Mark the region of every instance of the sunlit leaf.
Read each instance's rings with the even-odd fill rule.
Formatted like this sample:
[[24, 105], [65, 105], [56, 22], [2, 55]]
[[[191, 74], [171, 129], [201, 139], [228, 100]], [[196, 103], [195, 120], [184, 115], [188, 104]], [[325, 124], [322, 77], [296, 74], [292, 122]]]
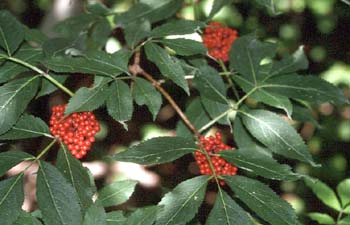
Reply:
[[313, 212], [315, 213], [308, 213], [308, 217], [309, 217], [313, 220], [318, 222], [320, 224], [325, 224], [330, 225], [335, 224], [335, 220], [329, 215], [328, 214]]

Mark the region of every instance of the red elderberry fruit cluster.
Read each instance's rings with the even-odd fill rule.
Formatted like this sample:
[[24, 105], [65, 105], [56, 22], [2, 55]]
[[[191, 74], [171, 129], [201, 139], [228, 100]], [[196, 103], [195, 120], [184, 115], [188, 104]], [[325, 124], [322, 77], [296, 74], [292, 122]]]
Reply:
[[208, 48], [209, 54], [211, 56], [216, 59], [221, 60], [224, 62], [227, 62], [229, 58], [229, 52], [232, 44], [238, 37], [238, 32], [234, 29], [232, 29], [228, 27], [224, 27], [218, 22], [213, 22], [215, 21], [211, 22], [210, 22], [208, 28], [207, 26], [205, 30], [204, 31], [203, 37], [202, 35], [204, 45]]
[[92, 144], [95, 140], [95, 135], [100, 129], [99, 124], [96, 119], [92, 112], [83, 112], [73, 113], [67, 116], [64, 116], [64, 112], [66, 108], [66, 105], [61, 105], [52, 107], [52, 113], [49, 124], [51, 133], [66, 145], [68, 149], [75, 158], [79, 159], [85, 156], [90, 149]]
[[[230, 150], [235, 149], [232, 147], [227, 145], [222, 142], [222, 137], [220, 133], [216, 131], [215, 137], [211, 136], [207, 137], [200, 137], [200, 142], [199, 147], [204, 150], [209, 154], [211, 162], [214, 168], [215, 172], [217, 176], [222, 175], [236, 175], [237, 171], [237, 167], [232, 165], [220, 157], [216, 156], [210, 156], [216, 154], [221, 151]], [[199, 167], [200, 173], [206, 175], [212, 175], [212, 171], [205, 155], [201, 151], [196, 151], [194, 154], [197, 163]], [[224, 181], [220, 181], [220, 185], [225, 185]]]

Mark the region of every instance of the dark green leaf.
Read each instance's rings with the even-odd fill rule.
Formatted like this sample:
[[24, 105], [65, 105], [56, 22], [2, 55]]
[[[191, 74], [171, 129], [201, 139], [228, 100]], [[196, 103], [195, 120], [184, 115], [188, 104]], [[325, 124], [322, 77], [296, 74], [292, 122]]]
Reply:
[[350, 224], [350, 215], [347, 216], [340, 220], [338, 225], [346, 225]]
[[195, 215], [204, 198], [207, 184], [209, 180], [208, 176], [199, 176], [187, 180], [181, 183], [177, 186], [170, 192], [165, 195], [159, 203], [160, 209], [157, 214], [156, 225], [183, 225], [190, 221]]
[[8, 11], [2, 10], [0, 12], [0, 46], [4, 48], [7, 52], [8, 55], [11, 56], [19, 46], [23, 40], [24, 38], [24, 26], [18, 22], [16, 18], [11, 14]]
[[93, 25], [90, 36], [90, 45], [89, 47], [93, 49], [100, 49], [104, 47], [112, 31], [110, 23], [107, 19], [108, 18], [101, 18]]
[[162, 98], [159, 92], [147, 81], [141, 78], [136, 77], [135, 82], [133, 95], [136, 103], [141, 106], [142, 105], [146, 105], [152, 114], [153, 116], [153, 120], [155, 120], [162, 103]]
[[95, 203], [88, 208], [85, 214], [84, 219], [83, 225], [105, 225], [107, 224], [106, 219], [106, 214], [104, 209], [99, 203]]
[[255, 174], [266, 178], [280, 180], [295, 180], [301, 177], [297, 174], [293, 173], [291, 169], [288, 165], [284, 165], [280, 164], [275, 160], [271, 157], [267, 156], [267, 155], [251, 149], [249, 148], [242, 148], [237, 150], [223, 151], [219, 153], [222, 158], [236, 166], [251, 172]]
[[74, 112], [92, 111], [96, 109], [102, 105], [107, 97], [108, 89], [107, 83], [109, 82], [109, 79], [105, 78], [99, 85], [92, 88], [88, 88], [84, 87], [80, 88], [70, 100], [69, 99], [65, 113], [67, 115]]
[[[230, 106], [228, 104], [224, 104], [216, 101], [211, 100], [203, 96], [201, 96], [201, 101], [205, 109], [213, 120], [215, 118], [219, 116], [220, 116], [228, 110], [230, 109]], [[230, 124], [228, 117], [228, 114], [225, 114], [227, 115], [223, 117], [217, 121], [218, 123], [226, 125]]]
[[313, 117], [313, 113], [311, 109], [306, 107], [300, 106], [302, 105], [293, 104], [293, 113], [292, 117], [294, 121], [295, 120], [301, 122], [310, 122], [315, 125], [315, 126], [320, 127], [320, 125], [317, 120]]
[[109, 8], [108, 8], [103, 4], [99, 2], [93, 2], [86, 5], [86, 11], [89, 13], [96, 15], [103, 16], [107, 16], [111, 12]]
[[151, 25], [149, 21], [147, 20], [141, 20], [128, 24], [130, 25], [126, 26], [124, 30], [125, 36], [126, 41], [128, 45], [129, 46], [133, 49], [138, 45], [140, 41], [141, 41], [145, 38], [148, 37], [151, 29]]
[[256, 180], [251, 179], [246, 177], [235, 175], [237, 176], [225, 176], [225, 181], [228, 185], [234, 192], [236, 196], [252, 210], [261, 218], [267, 222], [272, 225], [295, 225], [297, 222], [297, 217], [293, 209], [290, 204], [285, 201], [281, 199], [276, 195], [274, 191], [264, 184]]
[[60, 56], [71, 55], [69, 54], [72, 50], [72, 49], [80, 51], [81, 47], [79, 46], [80, 42], [80, 38], [65, 38], [59, 37], [57, 38], [48, 39], [42, 44], [43, 51], [46, 57], [56, 57]]
[[145, 165], [152, 165], [159, 164], [167, 162], [172, 161], [186, 154], [194, 152], [198, 148], [195, 143], [191, 140], [186, 138], [180, 137], [156, 137], [158, 138], [153, 138], [132, 146], [125, 151], [116, 154], [113, 158], [114, 160], [132, 162]]
[[[30, 71], [30, 69], [24, 66], [14, 62], [10, 61], [6, 61], [1, 67], [0, 74], [0, 83], [2, 83], [6, 82], [15, 77], [19, 74], [26, 71]], [[25, 46], [20, 48], [14, 55], [13, 57], [17, 58], [28, 63], [33, 63], [37, 61], [42, 58], [42, 50], [40, 49], [35, 49], [29, 46], [25, 45]]]
[[15, 176], [5, 180], [0, 181], [0, 211], [1, 225], [12, 225], [13, 223], [17, 218], [21, 212], [21, 208], [24, 200], [23, 185], [23, 181], [22, 177], [23, 173], [19, 175]]
[[[185, 113], [187, 117], [194, 126], [194, 127], [198, 129], [207, 124], [210, 120], [210, 118], [203, 106], [199, 98], [196, 98], [190, 103], [186, 109], [186, 113]], [[192, 136], [191, 132], [185, 124], [181, 121], [179, 121], [177, 125], [176, 132], [177, 136], [186, 137]]]
[[190, 34], [194, 33], [198, 31], [202, 28], [205, 27], [205, 23], [199, 21], [185, 20], [176, 20], [168, 23], [166, 23], [153, 29], [151, 33], [151, 36], [156, 38], [169, 36], [170, 35], [179, 35]]
[[[37, 98], [50, 94], [58, 89], [56, 85], [55, 85], [51, 82], [46, 79], [42, 79], [41, 88], [36, 97]], [[50, 76], [54, 78], [57, 81], [62, 84], [67, 80], [68, 76], [66, 75], [53, 75], [51, 72]]]
[[268, 75], [262, 66], [260, 65], [262, 60], [265, 58], [274, 56], [276, 51], [276, 45], [272, 43], [266, 42], [262, 42], [256, 39], [255, 35], [248, 35], [239, 38], [234, 42], [231, 48], [230, 53], [230, 67], [240, 73], [244, 78], [250, 82], [255, 86], [257, 85], [258, 81], [263, 79]]
[[29, 138], [44, 136], [48, 137], [53, 138], [53, 137], [50, 133], [49, 127], [47, 125], [44, 121], [37, 117], [30, 115], [24, 114], [26, 115], [21, 116], [20, 118], [14, 126], [8, 131], [2, 135], [0, 135], [0, 140], [11, 140]]
[[84, 168], [80, 161], [73, 157], [69, 151], [67, 151], [66, 147], [62, 144], [60, 149], [58, 153], [56, 164], [57, 169], [61, 172], [66, 179], [75, 189], [77, 193], [81, 207], [83, 212], [92, 204], [92, 197], [94, 193], [95, 188], [91, 183], [87, 168]]
[[157, 206], [148, 206], [150, 207], [146, 207], [138, 209], [137, 209], [129, 216], [128, 217], [124, 224], [127, 225], [152, 225], [156, 219], [155, 216], [157, 212], [158, 208]]
[[159, 42], [170, 48], [175, 51], [175, 54], [183, 56], [188, 56], [197, 54], [201, 54], [205, 55], [207, 51], [208, 50], [204, 47], [203, 43], [188, 39], [180, 38], [176, 39], [165, 39], [159, 40]]
[[240, 111], [243, 117], [243, 121], [245, 125], [251, 134], [271, 150], [276, 153], [284, 156], [290, 158], [297, 159], [301, 161], [309, 163], [314, 166], [316, 165], [308, 151], [307, 147], [299, 135], [292, 126], [290, 126], [287, 122], [277, 115], [271, 112], [263, 110], [253, 110], [246, 112]]
[[114, 81], [109, 88], [109, 92], [106, 103], [108, 112], [109, 115], [122, 124], [125, 125], [125, 121], [127, 121], [131, 119], [133, 111], [133, 101], [130, 89], [128, 85], [124, 82], [119, 80]]
[[321, 201], [326, 205], [336, 210], [341, 211], [342, 207], [341, 208], [341, 204], [338, 199], [338, 198], [335, 193], [329, 186], [322, 182], [323, 181], [317, 180], [316, 182], [311, 180], [307, 178], [304, 179], [306, 184]]
[[29, 213], [22, 211], [18, 218], [17, 219], [14, 223], [13, 225], [42, 225], [42, 223], [37, 219]]
[[341, 201], [342, 206], [343, 208], [347, 205], [346, 209], [346, 213], [350, 213], [350, 179], [346, 179], [344, 180], [338, 184], [336, 189], [337, 191], [337, 193]]
[[3, 176], [6, 171], [10, 169], [14, 166], [23, 161], [28, 159], [32, 159], [35, 158], [31, 155], [25, 152], [21, 151], [7, 151], [5, 152], [1, 152], [0, 155], [0, 177]]
[[83, 30], [87, 30], [93, 23], [97, 21], [100, 17], [93, 14], [81, 14], [76, 16], [67, 19], [55, 25], [54, 30], [55, 31], [61, 34], [66, 37], [78, 36]]
[[40, 46], [44, 45], [43, 44], [47, 39], [46, 35], [41, 32], [40, 30], [36, 29], [31, 29], [26, 27], [25, 32], [25, 38], [24, 36], [25, 41], [29, 42], [33, 42]]
[[216, 196], [216, 198], [213, 209], [212, 209], [206, 222], [206, 225], [215, 225], [219, 224], [232, 225], [253, 225], [252, 221], [248, 216], [247, 212], [244, 211], [226, 192], [220, 189]]
[[276, 9], [275, 5], [274, 0], [255, 0], [258, 4], [263, 6], [266, 7], [267, 10], [274, 15], [280, 14], [276, 11]]
[[37, 76], [33, 77], [28, 77], [15, 80], [8, 83], [0, 87], [0, 134], [7, 132], [16, 122], [27, 106], [28, 104], [35, 95], [37, 91], [38, 87], [39, 80]]
[[232, 0], [214, 0], [211, 10], [207, 19], [208, 21], [212, 19], [225, 5], [231, 4]]
[[335, 222], [333, 218], [327, 214], [315, 212], [313, 213], [308, 213], [308, 217], [309, 217], [313, 220], [318, 222], [320, 224], [324, 224], [331, 225], [335, 224]]
[[119, 16], [115, 17], [115, 22], [120, 25], [125, 26], [129, 24], [142, 18], [149, 20], [152, 23], [171, 17], [173, 15], [181, 8], [183, 0], [161, 0], [163, 1], [155, 0], [140, 0], [139, 2], [130, 8], [127, 12], [123, 13]]
[[182, 68], [181, 66], [176, 59], [177, 58], [172, 57], [162, 48], [156, 44], [150, 42], [145, 45], [145, 50], [147, 58], [151, 61], [156, 64], [163, 76], [164, 76], [170, 79], [176, 84], [180, 87], [188, 94], [189, 94], [189, 90], [187, 82], [185, 78], [185, 73]]
[[324, 80], [320, 78], [313, 76], [301, 76], [294, 74], [290, 74], [292, 75], [287, 75], [274, 77], [264, 82], [260, 87], [268, 91], [274, 92], [288, 97], [307, 101], [308, 102], [316, 104], [327, 102], [338, 105], [347, 103], [348, 101], [343, 93], [340, 89], [336, 87]]
[[129, 180], [123, 180], [121, 181], [117, 181], [111, 184], [104, 187], [99, 191], [98, 198], [98, 202], [100, 202], [104, 207], [115, 206], [123, 203], [126, 202], [134, 191], [137, 181]]
[[122, 211], [113, 211], [108, 213], [107, 212], [107, 217], [106, 222], [107, 220], [107, 225], [120, 225], [125, 223], [123, 222], [125, 222], [127, 218], [124, 217]]
[[81, 209], [78, 203], [78, 197], [76, 192], [71, 185], [56, 168], [49, 164], [45, 162], [39, 162], [39, 168], [37, 178], [37, 190], [36, 194], [39, 207], [42, 213], [45, 224], [56, 225], [74, 225], [81, 224], [82, 220]]

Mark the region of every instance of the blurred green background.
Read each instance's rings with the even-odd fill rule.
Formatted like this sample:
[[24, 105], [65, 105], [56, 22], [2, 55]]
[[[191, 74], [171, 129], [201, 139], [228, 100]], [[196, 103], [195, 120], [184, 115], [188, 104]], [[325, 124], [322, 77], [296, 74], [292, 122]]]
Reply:
[[[263, 38], [278, 41], [280, 47], [277, 53], [281, 55], [295, 51], [302, 44], [311, 66], [304, 73], [314, 74], [321, 77], [343, 89], [348, 99], [350, 94], [350, 6], [340, 0], [275, 0], [275, 8], [266, 9], [253, 0], [232, 0], [230, 5], [224, 7], [213, 19], [238, 30], [240, 35], [256, 32]], [[317, 177], [329, 185], [334, 189], [339, 182], [350, 177], [350, 106], [335, 107], [329, 104], [325, 104], [313, 108], [313, 115], [319, 126], [309, 123], [295, 125], [307, 143], [311, 152], [317, 161], [323, 165], [321, 168], [312, 168], [302, 163], [292, 164], [296, 171]], [[0, 0], [0, 8], [9, 10], [19, 18], [23, 23], [32, 28], [38, 28], [51, 36], [50, 29], [56, 22], [66, 17], [81, 14], [84, 10], [84, 2], [95, 2], [95, 1], [61, 0]], [[134, 117], [136, 121], [129, 125], [131, 132], [126, 132], [118, 125], [112, 125], [108, 118], [99, 117], [104, 122], [103, 129], [104, 134], [100, 134], [100, 140], [107, 139], [99, 145], [125, 146], [132, 141], [169, 132], [173, 132], [175, 124], [165, 113], [166, 120], [159, 119], [153, 124], [150, 119], [136, 113]], [[300, 180], [296, 182], [272, 182], [273, 187], [285, 198], [293, 204], [299, 214], [303, 219], [306, 212], [317, 211], [326, 212], [335, 217], [336, 213], [322, 204]], [[188, 19], [204, 19], [209, 14], [213, 0], [185, 0], [183, 8], [176, 16]], [[134, 2], [130, 0], [100, 0], [103, 4], [117, 12], [125, 11]], [[171, 166], [163, 166], [155, 170], [165, 177], [175, 176]], [[116, 138], [109, 138], [111, 131], [121, 134]], [[304, 224], [315, 224], [306, 218]], [[148, 122], [146, 126], [139, 128], [140, 124]], [[60, 14], [59, 7], [63, 7]], [[98, 156], [91, 155], [91, 159]], [[68, 9], [63, 8], [65, 4]], [[118, 46], [121, 43], [114, 43]]]

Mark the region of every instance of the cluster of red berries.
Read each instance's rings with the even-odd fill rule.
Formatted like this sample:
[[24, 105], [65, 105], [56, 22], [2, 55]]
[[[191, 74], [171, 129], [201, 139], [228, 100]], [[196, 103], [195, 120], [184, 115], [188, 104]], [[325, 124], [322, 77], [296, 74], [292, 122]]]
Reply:
[[203, 37], [202, 35], [204, 45], [208, 48], [209, 54], [211, 56], [219, 60], [222, 60], [223, 62], [227, 62], [229, 58], [229, 52], [231, 48], [232, 43], [238, 38], [238, 32], [235, 30], [227, 27], [223, 27], [219, 22], [213, 22], [210, 22], [208, 27], [204, 30], [204, 32]]
[[50, 126], [50, 130], [53, 135], [61, 140], [67, 147], [73, 156], [79, 159], [85, 156], [90, 149], [91, 145], [95, 140], [95, 135], [100, 129], [99, 124], [96, 119], [92, 112], [83, 112], [73, 113], [67, 116], [64, 116], [64, 112], [66, 108], [66, 105], [52, 107], [52, 114], [49, 122]]
[[[211, 155], [216, 154], [221, 151], [235, 149], [227, 145], [222, 142], [222, 137], [220, 133], [216, 131], [215, 137], [211, 136], [207, 137], [200, 137], [200, 142], [199, 147], [204, 150], [209, 154], [211, 162], [214, 168], [215, 172], [217, 176], [222, 175], [236, 175], [237, 171], [237, 167], [232, 165], [223, 159], [217, 156], [213, 156]], [[196, 162], [199, 166], [200, 173], [206, 175], [212, 175], [212, 171], [205, 155], [201, 151], [196, 151], [194, 154]], [[221, 179], [220, 184], [222, 185], [226, 184]]]

